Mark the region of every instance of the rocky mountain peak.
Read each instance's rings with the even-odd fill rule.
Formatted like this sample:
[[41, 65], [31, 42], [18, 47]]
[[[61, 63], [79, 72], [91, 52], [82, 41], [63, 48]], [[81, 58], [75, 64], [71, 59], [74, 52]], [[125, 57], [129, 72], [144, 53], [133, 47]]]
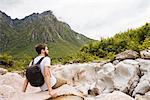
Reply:
[[26, 18], [21, 19], [21, 21], [23, 21], [25, 23], [31, 23], [35, 21], [38, 21], [43, 19], [50, 20], [56, 20], [58, 19], [54, 16], [52, 11], [50, 10], [46, 11], [45, 11], [39, 14], [40, 13], [34, 13], [30, 15], [25, 17]]
[[49, 15], [53, 15], [53, 12], [50, 10], [46, 11], [45, 11], [39, 15], [45, 16]]
[[0, 19], [1, 23], [0, 24], [2, 24], [2, 22], [3, 22], [12, 27], [13, 26], [13, 22], [10, 16], [6, 15], [4, 12], [0, 11]]
[[47, 10], [49, 11], [44, 11], [44, 12], [40, 14], [40, 17], [44, 18], [48, 18], [52, 19], [57, 20], [57, 19], [51, 10]]

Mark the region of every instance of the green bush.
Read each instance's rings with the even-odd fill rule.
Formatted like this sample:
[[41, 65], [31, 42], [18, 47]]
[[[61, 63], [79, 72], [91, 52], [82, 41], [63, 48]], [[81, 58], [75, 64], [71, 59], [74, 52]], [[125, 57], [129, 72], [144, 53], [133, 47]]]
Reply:
[[4, 53], [5, 54], [0, 54], [0, 60], [3, 66], [4, 65], [6, 67], [8, 67], [13, 66], [14, 62], [14, 60], [12, 56], [8, 54]]
[[140, 27], [141, 28], [127, 30], [126, 32], [119, 33], [115, 35], [116, 36], [110, 38], [104, 39], [101, 40], [96, 42], [92, 42], [89, 44], [81, 47], [80, 51], [83, 52], [88, 53], [94, 56], [101, 57], [99, 58], [104, 58], [113, 59], [115, 54], [117, 54], [124, 51], [128, 49], [131, 50], [133, 50], [139, 52], [141, 50], [145, 49], [150, 48], [150, 24], [148, 23], [147, 22], [144, 26]]

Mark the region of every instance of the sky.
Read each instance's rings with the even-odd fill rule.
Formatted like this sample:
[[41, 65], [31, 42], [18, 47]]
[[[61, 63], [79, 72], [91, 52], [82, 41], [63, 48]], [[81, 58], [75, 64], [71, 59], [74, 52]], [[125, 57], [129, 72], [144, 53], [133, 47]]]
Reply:
[[41, 13], [45, 11], [49, 10], [53, 11], [53, 13], [58, 19], [59, 20], [63, 21], [69, 24], [72, 29], [77, 32], [93, 39], [97, 39], [98, 40], [102, 38], [112, 37], [113, 36], [117, 33], [126, 31], [129, 29], [133, 28], [137, 28], [143, 25], [147, 22], [150, 22], [150, 0], [0, 0], [0, 10], [10, 16], [14, 19], [17, 18], [21, 19], [33, 13]]

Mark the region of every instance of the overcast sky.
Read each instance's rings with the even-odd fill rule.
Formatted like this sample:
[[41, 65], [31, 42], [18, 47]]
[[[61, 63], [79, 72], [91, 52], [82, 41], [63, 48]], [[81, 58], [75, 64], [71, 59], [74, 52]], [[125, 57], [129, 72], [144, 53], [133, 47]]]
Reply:
[[0, 0], [0, 10], [4, 12], [12, 18], [17, 18], [21, 19], [33, 13], [42, 13], [43, 11], [52, 10], [55, 16], [60, 20], [65, 22], [69, 24], [73, 30], [77, 32], [85, 35], [91, 38], [95, 39], [99, 39], [102, 37], [110, 37], [117, 33], [122, 32], [128, 30], [126, 29], [135, 28], [143, 25], [147, 22], [150, 22], [150, 0]]

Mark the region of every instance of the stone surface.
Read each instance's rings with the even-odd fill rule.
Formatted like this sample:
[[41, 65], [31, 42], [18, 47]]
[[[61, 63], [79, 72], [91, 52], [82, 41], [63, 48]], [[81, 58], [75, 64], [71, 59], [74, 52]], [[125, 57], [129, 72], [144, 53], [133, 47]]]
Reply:
[[128, 58], [133, 59], [140, 57], [139, 56], [139, 54], [135, 51], [131, 50], [127, 50], [121, 53], [116, 55], [115, 59], [119, 60], [130, 59]]
[[134, 89], [133, 96], [135, 96], [137, 94], [143, 94], [143, 95], [147, 92], [149, 91], [150, 87], [150, 85], [148, 81], [146, 80], [143, 81], [139, 83], [138, 84], [136, 88]]
[[137, 59], [135, 60], [139, 62], [139, 63], [141, 74], [143, 75], [149, 72], [150, 72], [150, 60], [141, 59]]
[[134, 100], [131, 96], [135, 97], [136, 100], [149, 100], [150, 92], [150, 76], [150, 60], [138, 58], [139, 59], [132, 60], [134, 59], [126, 59], [122, 61], [117, 60], [119, 61], [115, 64], [109, 63], [104, 64], [96, 63], [73, 64], [63, 65], [57, 65], [52, 67], [52, 71], [55, 76], [56, 76], [58, 85], [57, 85], [55, 90], [57, 93], [57, 97], [53, 98], [51, 98], [47, 91], [44, 92], [40, 91], [40, 88], [33, 87], [29, 85], [25, 94], [21, 92], [24, 79], [24, 78], [17, 73], [8, 73], [1, 75], [0, 76], [0, 100], [12, 100], [46, 100], [44, 99], [51, 100], [104, 100]]
[[140, 54], [141, 58], [148, 59], [150, 59], [150, 49], [148, 49], [146, 50], [140, 51]]
[[150, 100], [150, 96], [144, 95], [145, 96], [137, 95], [136, 94], [135, 100]]
[[111, 93], [99, 95], [95, 97], [88, 97], [84, 99], [86, 100], [134, 100], [134, 98], [130, 97], [130, 96], [125, 94], [125, 93], [118, 91], [113, 91], [115, 92]]
[[135, 87], [133, 85], [133, 83], [138, 81], [138, 77], [137, 72], [138, 74], [138, 69], [139, 67], [135, 65], [130, 64], [126, 64], [122, 62], [121, 62], [115, 66], [116, 70], [115, 70], [113, 78], [114, 84], [115, 89], [119, 90], [123, 92], [127, 93], [131, 87]]
[[[11, 100], [11, 99], [14, 95], [16, 91], [14, 88], [8, 85], [0, 85], [0, 97], [6, 100]], [[1, 99], [0, 98], [0, 100], [1, 100]]]

